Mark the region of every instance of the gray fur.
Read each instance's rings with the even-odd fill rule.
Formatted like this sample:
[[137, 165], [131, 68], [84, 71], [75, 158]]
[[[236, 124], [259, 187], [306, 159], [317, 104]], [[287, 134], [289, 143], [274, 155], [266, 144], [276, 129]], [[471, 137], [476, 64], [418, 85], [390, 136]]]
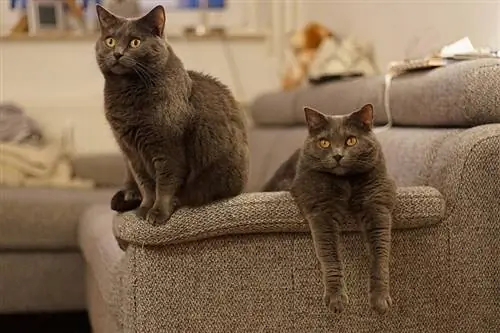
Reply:
[[[381, 147], [372, 131], [373, 107], [369, 104], [357, 111], [345, 116], [328, 116], [310, 108], [305, 108], [309, 134], [302, 148], [284, 163], [264, 188], [268, 191], [290, 190], [303, 215], [309, 223], [317, 256], [322, 268], [325, 291], [324, 295], [326, 304], [333, 312], [342, 312], [348, 301], [347, 292], [343, 277], [344, 276], [340, 245], [340, 222], [350, 216], [356, 218], [360, 225], [369, 250], [371, 262], [370, 275], [370, 304], [377, 312], [385, 313], [392, 304], [389, 285], [389, 263], [391, 236], [392, 213], [395, 202], [396, 185], [388, 175]], [[325, 149], [317, 145], [321, 138], [328, 139], [332, 146]], [[353, 135], [359, 140], [354, 146], [346, 146], [346, 139]], [[342, 156], [339, 162], [335, 159], [335, 155]]]
[[[153, 224], [161, 224], [167, 221], [178, 206], [197, 206], [237, 195], [242, 192], [247, 180], [249, 157], [245, 116], [227, 87], [211, 76], [185, 69], [181, 61], [164, 39], [165, 12], [162, 6], [157, 6], [141, 18], [129, 19], [116, 16], [97, 5], [97, 11], [101, 27], [101, 36], [96, 43], [96, 56], [99, 67], [105, 79], [105, 115], [128, 165], [127, 178], [123, 189], [115, 194], [111, 202], [112, 210], [125, 211], [137, 208], [136, 214]], [[134, 48], [130, 43], [133, 38], [140, 39], [140, 46]], [[105, 43], [108, 37], [112, 37], [117, 41], [111, 47]], [[114, 54], [121, 56], [118, 61]]]

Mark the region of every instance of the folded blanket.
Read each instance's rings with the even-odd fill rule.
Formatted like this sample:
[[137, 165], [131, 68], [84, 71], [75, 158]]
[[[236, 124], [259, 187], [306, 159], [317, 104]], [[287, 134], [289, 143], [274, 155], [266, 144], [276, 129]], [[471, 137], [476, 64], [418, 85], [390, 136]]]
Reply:
[[63, 141], [59, 142], [54, 142], [41, 146], [36, 146], [28, 144], [12, 143], [0, 143], [0, 185], [32, 187], [82, 188], [90, 188], [94, 187], [93, 181], [74, 178], [72, 169], [71, 160], [69, 155], [64, 148]]

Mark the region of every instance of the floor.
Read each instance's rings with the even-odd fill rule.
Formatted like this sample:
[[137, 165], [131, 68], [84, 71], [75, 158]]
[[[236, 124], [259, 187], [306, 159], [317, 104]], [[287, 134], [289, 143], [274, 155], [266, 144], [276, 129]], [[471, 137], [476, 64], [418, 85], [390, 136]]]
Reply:
[[90, 326], [86, 312], [72, 312], [68, 313], [48, 314], [22, 314], [0, 315], [0, 331], [3, 333], [29, 333], [33, 332], [48, 333], [91, 333]]

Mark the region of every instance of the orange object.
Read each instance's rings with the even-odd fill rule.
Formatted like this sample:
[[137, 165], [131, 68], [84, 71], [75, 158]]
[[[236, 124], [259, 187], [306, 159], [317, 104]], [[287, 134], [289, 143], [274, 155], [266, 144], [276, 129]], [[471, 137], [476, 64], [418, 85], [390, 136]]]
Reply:
[[286, 67], [282, 80], [282, 88], [285, 90], [293, 89], [301, 85], [305, 78], [306, 78], [309, 67], [319, 47], [324, 39], [329, 38], [336, 38], [333, 32], [321, 24], [316, 22], [310, 22], [301, 30], [294, 33], [290, 39], [290, 45], [297, 62]]
[[11, 34], [23, 34], [28, 32], [28, 21], [27, 14], [23, 14], [18, 21], [12, 28], [11, 30]]

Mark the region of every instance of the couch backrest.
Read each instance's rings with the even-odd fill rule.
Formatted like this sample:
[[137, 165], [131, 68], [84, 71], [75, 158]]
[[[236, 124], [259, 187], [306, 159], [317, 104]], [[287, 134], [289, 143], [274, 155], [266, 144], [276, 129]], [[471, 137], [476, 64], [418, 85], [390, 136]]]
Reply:
[[[404, 74], [393, 79], [390, 91], [390, 107], [394, 126], [436, 127], [458, 127], [465, 128], [490, 123], [500, 123], [500, 60], [492, 59], [483, 59], [456, 63], [441, 68]], [[341, 80], [286, 92], [269, 93], [258, 97], [251, 106], [251, 112], [254, 123], [258, 126], [296, 126], [305, 124], [303, 106], [310, 106], [328, 114], [343, 114], [353, 111], [367, 103], [373, 103], [375, 111], [375, 124], [382, 125], [388, 121], [384, 106], [384, 76], [369, 77]]]
[[73, 163], [73, 172], [76, 177], [93, 180], [97, 187], [112, 187], [117, 188], [122, 186], [125, 178], [125, 163], [123, 158], [119, 152], [112, 154], [95, 154], [81, 155], [74, 158]]
[[[389, 172], [399, 186], [427, 185], [430, 170], [438, 149], [450, 136], [463, 129], [445, 129], [403, 128], [395, 127], [377, 134], [382, 145]], [[305, 127], [274, 128], [254, 128], [250, 134], [250, 149], [251, 153], [250, 176], [247, 190], [252, 192], [260, 190], [264, 184], [284, 161], [298, 148], [302, 145], [307, 131]]]
[[[438, 148], [455, 132], [479, 125], [491, 123], [500, 123], [500, 59], [483, 59], [460, 62], [432, 70], [422, 71], [402, 75], [393, 79], [390, 94], [390, 106], [392, 114], [393, 127], [386, 131], [378, 133], [386, 158], [389, 171], [400, 186], [425, 185]], [[254, 126], [250, 134], [251, 156], [251, 172], [248, 190], [257, 192], [272, 175], [283, 161], [296, 149], [301, 146], [306, 134], [305, 121], [303, 107], [307, 105], [316, 108], [325, 113], [335, 115], [343, 114], [353, 111], [367, 103], [372, 103], [375, 108], [375, 125], [384, 125], [387, 121], [383, 98], [384, 94], [384, 76], [374, 76], [333, 82], [286, 92], [269, 93], [257, 98], [250, 108]]]

